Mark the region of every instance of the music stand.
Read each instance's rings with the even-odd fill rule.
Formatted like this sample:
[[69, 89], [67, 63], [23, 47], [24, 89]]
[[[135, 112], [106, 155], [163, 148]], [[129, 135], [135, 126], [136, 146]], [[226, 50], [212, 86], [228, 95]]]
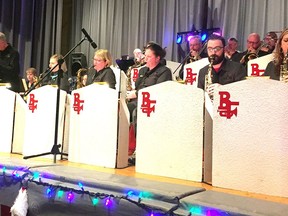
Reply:
[[129, 58], [127, 59], [116, 59], [116, 62], [120, 69], [126, 73], [129, 67], [135, 64], [134, 59], [135, 58]]
[[67, 53], [63, 58], [58, 60], [57, 64], [51, 69], [45, 71], [44, 73], [46, 73], [35, 85], [26, 92], [25, 91], [25, 96], [27, 96], [34, 88], [40, 84], [45, 77], [49, 75], [58, 65], [59, 67], [57, 82], [58, 88], [57, 87], [56, 107], [55, 129], [54, 139], [54, 143], [50, 152], [41, 153], [36, 155], [26, 156], [23, 157], [23, 159], [27, 159], [52, 154], [54, 155], [54, 159], [53, 162], [56, 163], [56, 156], [60, 154], [62, 157], [63, 155], [68, 156], [68, 154], [66, 153], [60, 152], [59, 149], [61, 146], [61, 144], [57, 144], [58, 134], [59, 111], [60, 95], [60, 90], [61, 80], [63, 76], [63, 70], [61, 69], [61, 65], [63, 64], [66, 57], [70, 55], [83, 41], [87, 39], [88, 38], [84, 37], [70, 50]]

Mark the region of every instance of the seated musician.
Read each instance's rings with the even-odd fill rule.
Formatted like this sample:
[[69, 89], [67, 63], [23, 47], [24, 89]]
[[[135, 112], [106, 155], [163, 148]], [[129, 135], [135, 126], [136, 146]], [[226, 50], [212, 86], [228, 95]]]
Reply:
[[115, 89], [116, 81], [115, 75], [113, 71], [110, 67], [112, 64], [112, 59], [111, 55], [108, 50], [104, 49], [100, 49], [96, 51], [94, 55], [93, 62], [94, 67], [92, 68], [87, 71], [87, 85], [93, 84], [95, 82], [104, 82], [108, 84], [110, 88]]
[[76, 88], [78, 89], [86, 86], [87, 80], [87, 71], [89, 71], [85, 68], [80, 68], [77, 72], [77, 79]]
[[[28, 88], [26, 89], [24, 90], [26, 91], [32, 87], [34, 86], [34, 85], [38, 80], [37, 74], [37, 70], [35, 68], [31, 67], [32, 68], [28, 68], [26, 71], [26, 86], [24, 86]], [[36, 88], [38, 87], [40, 86], [36, 86]]]
[[205, 52], [203, 52], [205, 48], [204, 48], [202, 43], [201, 36], [197, 35], [193, 35], [189, 42], [189, 49], [190, 49], [188, 58], [186, 59], [179, 72], [179, 76], [182, 80], [183, 79], [183, 75], [184, 65], [201, 59], [207, 57], [207, 53]]
[[60, 89], [65, 91], [68, 92], [69, 92], [69, 87], [67, 67], [65, 60], [61, 65], [61, 69], [63, 72], [64, 73], [60, 73], [58, 61], [64, 58], [62, 57], [64, 56], [57, 54], [55, 54], [51, 56], [49, 62], [49, 68], [52, 70], [50, 74], [45, 77], [45, 75], [40, 74], [43, 76], [44, 76], [42, 86], [45, 85], [58, 85], [58, 83], [59, 75], [63, 75], [62, 76], [60, 80]]
[[[286, 82], [288, 82], [287, 68], [288, 54], [288, 28], [287, 28], [282, 31], [282, 32], [279, 37], [279, 39], [276, 45], [275, 52], [274, 50], [273, 57], [274, 57], [272, 61], [268, 63], [268, 64], [263, 75], [266, 76], [270, 76], [270, 79], [279, 80], [281, 76], [281, 81]], [[285, 76], [285, 72], [286, 70], [286, 74]]]

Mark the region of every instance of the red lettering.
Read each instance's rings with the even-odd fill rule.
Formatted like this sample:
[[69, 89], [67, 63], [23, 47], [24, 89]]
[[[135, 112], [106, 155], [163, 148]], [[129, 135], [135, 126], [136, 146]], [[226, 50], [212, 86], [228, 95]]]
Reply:
[[233, 115], [237, 116], [237, 107], [236, 108], [232, 110], [231, 107], [233, 106], [238, 106], [239, 104], [239, 102], [232, 102], [230, 99], [230, 93], [225, 91], [226, 92], [222, 91], [219, 92], [220, 98], [220, 105], [218, 107], [218, 111], [220, 116], [223, 117], [227, 117], [225, 118], [230, 119]]
[[74, 100], [73, 107], [74, 111], [76, 111], [79, 116], [81, 110], [83, 110], [83, 106], [84, 100], [80, 100], [80, 94], [78, 93], [74, 93]]
[[155, 112], [155, 105], [151, 105], [154, 104], [156, 104], [156, 100], [150, 100], [150, 93], [148, 92], [142, 92], [142, 100], [141, 109], [143, 113], [147, 114], [147, 117], [150, 117], [151, 112]]

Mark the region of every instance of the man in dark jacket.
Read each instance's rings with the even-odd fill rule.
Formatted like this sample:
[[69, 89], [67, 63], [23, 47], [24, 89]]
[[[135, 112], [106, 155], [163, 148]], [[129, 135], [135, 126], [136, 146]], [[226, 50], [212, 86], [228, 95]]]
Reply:
[[0, 32], [0, 83], [10, 83], [11, 87], [10, 90], [17, 92], [21, 91], [20, 90], [20, 81], [19, 74], [20, 70], [19, 61], [19, 54], [17, 50], [16, 50], [7, 42], [6, 37], [4, 33]]

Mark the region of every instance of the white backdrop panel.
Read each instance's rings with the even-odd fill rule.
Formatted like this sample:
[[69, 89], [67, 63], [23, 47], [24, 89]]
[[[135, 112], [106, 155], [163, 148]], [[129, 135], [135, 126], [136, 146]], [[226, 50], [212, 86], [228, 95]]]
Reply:
[[[115, 168], [116, 164], [117, 142], [117, 126], [118, 104], [118, 91], [107, 87], [95, 84], [93, 84], [86, 87], [76, 90], [71, 93], [70, 131], [69, 142], [69, 161], [81, 163], [112, 168]], [[79, 99], [84, 101], [82, 104], [83, 108], [78, 115], [74, 108], [75, 102], [75, 95], [79, 95]]]
[[[232, 106], [233, 110], [237, 108], [237, 116], [234, 115], [229, 119], [220, 116], [217, 111], [219, 104], [219, 95], [217, 90], [214, 97], [214, 115], [213, 130], [214, 134], [213, 139], [213, 165], [212, 182], [214, 186], [271, 195], [288, 197], [287, 181], [288, 171], [288, 156], [287, 158], [288, 148], [287, 142], [288, 138], [288, 132], [287, 128], [288, 122], [287, 112], [288, 108], [287, 98], [288, 90], [288, 85], [275, 80], [265, 79], [257, 77], [243, 81], [221, 86], [218, 92], [229, 92], [231, 102], [239, 102], [239, 106]], [[229, 107], [229, 102], [225, 107]]]
[[[52, 148], [54, 144], [55, 134], [56, 108], [57, 88], [47, 85], [42, 87], [41, 87], [34, 90], [28, 95], [27, 102], [28, 109], [26, 117], [26, 123], [24, 140], [23, 149], [23, 155], [26, 156], [34, 155], [51, 152]], [[60, 90], [59, 112], [58, 131], [58, 135], [57, 144], [62, 144], [63, 136], [64, 118], [65, 104], [67, 92]], [[32, 111], [33, 106], [38, 106], [33, 110]]]
[[1, 137], [0, 152], [4, 152], [9, 153], [11, 152], [12, 140], [13, 126], [14, 112], [15, 98], [15, 94], [13, 91], [9, 90], [4, 87], [0, 87], [0, 99], [1, 103], [0, 108], [0, 117], [1, 121], [0, 125]]
[[[141, 90], [138, 95], [137, 134], [136, 157], [136, 171], [143, 173], [196, 181], [201, 181], [202, 177], [203, 136], [203, 93], [202, 89], [194, 88], [192, 86], [180, 84], [172, 81], [168, 81]], [[155, 112], [152, 112], [148, 118], [147, 114], [142, 112], [141, 107], [143, 97], [142, 92], [150, 92], [150, 100], [156, 100]]]

